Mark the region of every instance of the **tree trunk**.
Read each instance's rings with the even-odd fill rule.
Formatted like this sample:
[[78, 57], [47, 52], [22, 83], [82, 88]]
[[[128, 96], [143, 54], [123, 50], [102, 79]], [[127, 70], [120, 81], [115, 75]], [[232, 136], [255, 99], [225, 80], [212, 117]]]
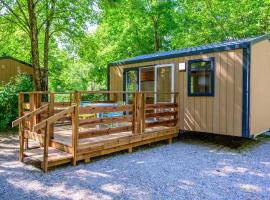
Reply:
[[48, 21], [47, 20], [45, 29], [44, 46], [44, 58], [43, 62], [44, 64], [44, 68], [42, 78], [42, 86], [44, 89], [44, 91], [47, 91], [48, 89], [48, 63], [49, 49], [50, 29], [50, 21]]
[[29, 0], [27, 1], [28, 5], [29, 20], [30, 32], [31, 50], [32, 59], [32, 63], [34, 74], [33, 79], [34, 77], [35, 89], [39, 91], [43, 90], [42, 89], [41, 82], [41, 76], [39, 58], [39, 52], [38, 37], [38, 33], [37, 22], [35, 12], [35, 5], [33, 1], [34, 0]]
[[154, 29], [154, 47], [155, 51], [159, 51], [160, 49], [160, 43], [158, 29], [158, 24], [157, 20], [153, 19]]
[[42, 87], [44, 91], [48, 91], [48, 70], [49, 50], [50, 32], [51, 22], [55, 12], [55, 8], [56, 0], [52, 0], [50, 6], [48, 2], [47, 9], [48, 10], [50, 10], [50, 12], [47, 12], [47, 16], [45, 26], [44, 46], [44, 61], [43, 59], [44, 69], [42, 75]]

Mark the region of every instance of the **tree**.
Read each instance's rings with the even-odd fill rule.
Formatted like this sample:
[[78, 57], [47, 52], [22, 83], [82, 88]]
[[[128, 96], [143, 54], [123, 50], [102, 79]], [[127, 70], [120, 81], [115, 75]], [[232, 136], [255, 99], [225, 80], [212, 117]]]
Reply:
[[2, 17], [7, 21], [14, 24], [22, 30], [29, 38], [31, 46], [31, 57], [34, 74], [35, 90], [48, 90], [48, 74], [49, 52], [49, 44], [53, 37], [53, 34], [59, 41], [67, 42], [71, 37], [76, 37], [84, 32], [86, 28], [86, 23], [91, 22], [93, 2], [88, 0], [79, 0], [75, 1], [69, 0], [29, 0], [25, 1], [21, 0], [0, 0], [2, 7], [1, 9]]

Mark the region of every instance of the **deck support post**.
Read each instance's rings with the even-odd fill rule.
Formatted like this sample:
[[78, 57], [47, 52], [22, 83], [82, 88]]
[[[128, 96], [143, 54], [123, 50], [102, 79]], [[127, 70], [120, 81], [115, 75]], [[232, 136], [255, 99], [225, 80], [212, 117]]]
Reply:
[[43, 161], [43, 165], [42, 167], [44, 172], [47, 172], [48, 168], [48, 157], [49, 141], [49, 135], [50, 123], [49, 125], [48, 121], [46, 121], [46, 125], [44, 139], [44, 148]]
[[76, 105], [72, 113], [72, 147], [73, 160], [72, 162], [73, 166], [76, 166], [77, 162], [77, 153], [79, 137], [79, 115], [80, 99], [80, 95], [76, 90], [74, 93], [74, 97]]
[[85, 163], [90, 163], [91, 161], [91, 159], [89, 158], [87, 158], [85, 159], [84, 160]]
[[128, 153], [132, 153], [133, 149], [134, 148], [130, 147], [128, 149]]
[[[55, 97], [54, 93], [49, 92], [51, 93], [48, 94], [50, 95], [49, 104], [49, 117], [50, 117], [54, 115], [54, 107]], [[53, 122], [50, 126], [49, 133], [50, 133], [49, 135], [50, 139], [53, 139], [54, 137], [54, 124]]]
[[168, 144], [172, 144], [172, 138], [169, 138], [168, 140]]
[[[24, 158], [24, 150], [25, 146], [24, 148], [25, 143], [24, 132], [24, 121], [22, 121], [21, 123], [20, 121], [19, 128], [19, 135], [20, 145], [20, 149], [19, 160], [22, 162]], [[19, 113], [19, 117], [22, 117], [23, 113], [23, 107], [24, 99], [24, 95], [23, 93], [19, 93], [18, 102]]]
[[141, 92], [136, 92], [135, 94], [134, 92], [133, 109], [133, 134], [139, 134], [144, 132], [145, 126], [145, 94]]

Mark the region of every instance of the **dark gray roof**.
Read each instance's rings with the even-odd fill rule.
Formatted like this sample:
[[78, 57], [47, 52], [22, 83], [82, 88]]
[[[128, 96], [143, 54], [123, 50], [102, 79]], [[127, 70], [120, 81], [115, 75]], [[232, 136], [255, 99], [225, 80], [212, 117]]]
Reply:
[[127, 64], [137, 63], [156, 60], [161, 59], [165, 59], [178, 57], [192, 55], [207, 53], [218, 51], [231, 50], [233, 49], [244, 48], [253, 43], [269, 38], [268, 35], [262, 35], [260, 36], [252, 37], [248, 38], [230, 41], [226, 41], [222, 42], [209, 44], [200, 46], [195, 46], [193, 47], [174, 50], [163, 52], [159, 52], [148, 54], [143, 55], [118, 61], [113, 62], [109, 64], [109, 66], [113, 66]]

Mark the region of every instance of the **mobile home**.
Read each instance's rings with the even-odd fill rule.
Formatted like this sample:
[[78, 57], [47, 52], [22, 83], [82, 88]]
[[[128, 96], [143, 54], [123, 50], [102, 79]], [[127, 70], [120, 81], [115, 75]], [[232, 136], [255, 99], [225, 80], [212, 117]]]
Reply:
[[[179, 115], [178, 118], [181, 131], [185, 131], [206, 132], [211, 133], [249, 138], [262, 132], [269, 130], [270, 126], [270, 120], [268, 116], [270, 112], [270, 94], [267, 90], [270, 85], [270, 43], [267, 35], [249, 38], [181, 49], [164, 52], [159, 52], [135, 57], [110, 63], [108, 66], [108, 90], [115, 91], [150, 91], [162, 93], [163, 92], [178, 92], [180, 97]], [[168, 101], [168, 97], [154, 95], [149, 97], [145, 101], [152, 102]]]
[[10, 56], [2, 56], [4, 57], [0, 57], [0, 86], [3, 85], [8, 82], [11, 78], [15, 76], [19, 73], [26, 73], [32, 76], [33, 76], [33, 70], [32, 65], [29, 64], [23, 61], [17, 59]]

